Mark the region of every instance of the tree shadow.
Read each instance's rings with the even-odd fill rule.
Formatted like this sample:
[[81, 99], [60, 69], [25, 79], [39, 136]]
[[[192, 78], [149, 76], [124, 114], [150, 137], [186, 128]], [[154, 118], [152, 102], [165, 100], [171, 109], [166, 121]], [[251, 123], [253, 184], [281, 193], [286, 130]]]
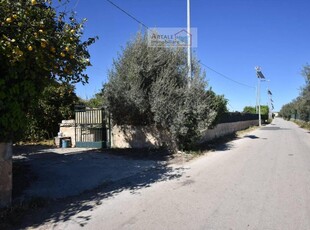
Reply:
[[[52, 152], [46, 152], [46, 148], [39, 148], [23, 151], [20, 149], [15, 152], [17, 156], [14, 160], [13, 165], [20, 167], [24, 167], [23, 172], [19, 174], [20, 179], [14, 178], [18, 181], [29, 180], [28, 170], [30, 173], [30, 177], [34, 176], [34, 180], [18, 189], [19, 184], [14, 184], [13, 190], [15, 203], [26, 202], [34, 196], [41, 197], [46, 201], [46, 207], [35, 210], [28, 210], [28, 214], [23, 218], [19, 224], [18, 228], [37, 227], [47, 222], [57, 225], [57, 223], [66, 221], [83, 211], [92, 210], [97, 206], [101, 204], [102, 200], [107, 198], [112, 197], [125, 190], [135, 193], [139, 193], [139, 189], [149, 187], [154, 183], [161, 181], [165, 181], [180, 178], [184, 172], [184, 168], [172, 168], [166, 163], [170, 155], [166, 152], [158, 152], [150, 150], [133, 150], [129, 151], [123, 150], [118, 150], [112, 151], [106, 150], [96, 151], [92, 150], [83, 152], [60, 154]], [[77, 219], [81, 227], [85, 226], [92, 217], [80, 215]], [[148, 153], [143, 155], [143, 151]]]
[[203, 151], [225, 151], [229, 150], [233, 148], [233, 144], [230, 142], [239, 138], [238, 137], [235, 131], [234, 133], [219, 137], [211, 141], [204, 142], [199, 144], [197, 147], [198, 150]]

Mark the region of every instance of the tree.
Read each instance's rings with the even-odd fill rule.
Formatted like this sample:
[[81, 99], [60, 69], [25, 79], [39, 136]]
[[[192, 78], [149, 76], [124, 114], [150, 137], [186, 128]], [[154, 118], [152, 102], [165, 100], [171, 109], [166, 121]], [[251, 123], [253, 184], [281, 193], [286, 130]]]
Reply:
[[74, 91], [74, 86], [67, 83], [59, 83], [53, 80], [49, 86], [45, 87], [37, 102], [31, 108], [27, 115], [27, 127], [25, 133], [21, 138], [32, 140], [49, 139], [57, 135], [59, 128], [59, 121], [66, 119], [73, 119], [74, 115], [74, 105], [78, 103], [78, 98]]
[[292, 115], [296, 114], [296, 111], [294, 103], [290, 102], [292, 103], [290, 103], [283, 105], [279, 113], [280, 116], [287, 120], [290, 120], [292, 116]]
[[261, 107], [261, 115], [265, 115], [268, 116], [269, 112], [269, 106], [267, 105], [263, 105], [259, 106]]
[[302, 74], [305, 80], [305, 84], [303, 88], [302, 87], [300, 95], [297, 99], [299, 103], [297, 107], [300, 115], [300, 119], [306, 121], [307, 123], [310, 119], [310, 65], [307, 64], [304, 68], [303, 67]]
[[[254, 114], [259, 113], [256, 110], [256, 108], [251, 106], [245, 106], [243, 110], [243, 113], [249, 113]], [[267, 115], [268, 117], [269, 111], [269, 106], [267, 105], [261, 105], [260, 107], [261, 111], [261, 115]]]
[[295, 119], [300, 119], [307, 122], [310, 120], [310, 64], [309, 66], [308, 64], [303, 67], [302, 74], [305, 80], [305, 84], [301, 89], [299, 96], [296, 98], [291, 102], [281, 107], [280, 115], [286, 119], [290, 119], [293, 114]]
[[106, 106], [106, 102], [104, 96], [104, 87], [100, 92], [95, 94], [93, 97], [87, 100], [86, 98], [86, 100], [79, 98], [79, 103], [88, 107], [93, 108], [101, 108], [105, 106]]
[[83, 29], [85, 21], [78, 22], [73, 13], [68, 21], [65, 12], [57, 13], [53, 6], [52, 0], [0, 0], [0, 102], [0, 166], [1, 170], [0, 185], [0, 208], [10, 204], [11, 197], [12, 179], [11, 180], [12, 169], [11, 142], [17, 133], [23, 132], [27, 124], [26, 119], [27, 114], [44, 88], [53, 80], [75, 83], [79, 82], [86, 83], [89, 77], [82, 72], [90, 65], [89, 59], [88, 46], [94, 42], [96, 38], [90, 38], [86, 41], [82, 42]]
[[87, 47], [92, 44], [96, 39], [90, 38], [86, 41], [82, 42], [83, 29], [85, 20], [79, 23], [76, 19], [73, 13], [67, 21], [66, 13], [57, 13], [51, 0], [0, 0], [0, 62], [1, 60], [0, 73], [1, 77], [0, 82], [0, 142], [12, 140], [15, 132], [18, 132], [25, 127], [24, 119], [31, 105], [51, 79], [59, 81], [76, 83], [81, 82], [86, 83], [88, 79], [87, 75], [82, 72], [90, 65]]
[[251, 106], [245, 106], [243, 110], [243, 113], [247, 113], [256, 114], [257, 112], [256, 113], [256, 108]]
[[201, 70], [197, 60], [193, 58], [192, 67], [192, 73], [191, 88], [188, 87], [186, 51], [181, 48], [155, 47], [148, 46], [146, 37], [138, 33], [135, 39], [127, 44], [125, 48], [116, 60], [114, 60], [113, 67], [109, 73], [109, 81], [105, 86], [105, 95], [108, 107], [116, 124], [121, 125], [125, 124], [132, 125], [155, 125], [170, 132], [172, 139], [180, 149], [189, 149], [194, 145], [200, 134], [199, 130], [209, 127], [217, 117], [218, 113], [225, 110], [227, 101], [222, 97], [217, 97], [211, 89], [207, 90], [207, 83], [204, 79], [206, 75]]

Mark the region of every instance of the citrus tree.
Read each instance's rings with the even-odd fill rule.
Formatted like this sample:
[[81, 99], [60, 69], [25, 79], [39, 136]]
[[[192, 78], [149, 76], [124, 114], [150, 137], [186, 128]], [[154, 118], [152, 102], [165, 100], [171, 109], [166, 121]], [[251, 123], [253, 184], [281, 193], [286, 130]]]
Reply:
[[90, 65], [89, 58], [88, 46], [95, 42], [95, 38], [90, 38], [82, 42], [83, 29], [85, 21], [77, 21], [73, 13], [69, 15], [64, 12], [59, 12], [52, 6], [56, 5], [50, 0], [0, 0], [0, 107], [0, 142], [3, 142], [12, 140], [14, 133], [20, 131], [25, 125], [24, 119], [29, 108], [50, 80], [75, 83], [80, 82], [87, 83], [88, 79], [87, 75], [82, 72]]
[[[43, 139], [50, 139], [55, 136], [56, 136], [59, 130], [59, 122], [63, 120], [72, 119], [74, 118], [74, 107], [78, 102], [78, 98], [74, 91], [74, 86], [70, 84], [64, 83], [59, 83], [55, 81], [51, 81], [51, 83], [46, 87], [45, 87], [38, 100], [37, 103], [33, 104], [29, 111], [27, 115], [27, 126], [24, 133], [21, 133], [20, 140], [28, 140], [35, 141]], [[15, 136], [16, 139], [19, 140], [19, 136]]]

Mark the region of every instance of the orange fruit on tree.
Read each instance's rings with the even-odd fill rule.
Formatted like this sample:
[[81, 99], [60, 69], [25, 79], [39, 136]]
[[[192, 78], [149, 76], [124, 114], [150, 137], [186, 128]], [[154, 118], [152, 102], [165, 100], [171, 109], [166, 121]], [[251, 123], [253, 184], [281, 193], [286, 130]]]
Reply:
[[13, 22], [12, 21], [12, 19], [13, 18], [10, 17], [6, 18], [6, 22], [9, 23]]

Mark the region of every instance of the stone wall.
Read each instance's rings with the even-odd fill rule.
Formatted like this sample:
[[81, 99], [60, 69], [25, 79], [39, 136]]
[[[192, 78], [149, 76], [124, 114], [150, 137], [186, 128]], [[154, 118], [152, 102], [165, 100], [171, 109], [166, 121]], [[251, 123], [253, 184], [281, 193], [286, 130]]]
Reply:
[[[157, 148], [162, 146], [166, 146], [171, 144], [168, 134], [153, 127], [135, 126], [114, 126], [112, 129], [112, 148]], [[227, 123], [218, 124], [214, 129], [210, 129], [202, 131], [203, 135], [201, 142], [206, 142], [217, 138], [223, 136], [234, 133], [234, 132], [249, 128], [249, 127], [258, 125], [258, 120], [252, 120], [248, 121], [244, 121]]]
[[248, 128], [252, 126], [257, 126], [258, 124], [258, 120], [251, 120], [249, 121], [243, 121], [227, 123], [223, 123], [219, 124], [212, 129], [209, 129], [202, 131], [203, 135], [202, 136], [201, 142], [206, 142], [223, 136], [235, 133], [237, 131], [243, 130]]
[[168, 133], [159, 130], [155, 127], [137, 126], [114, 126], [112, 129], [112, 140], [111, 147], [114, 148], [158, 148], [158, 147], [170, 145], [170, 139]]
[[10, 205], [11, 204], [12, 190], [12, 144], [10, 143], [0, 143], [0, 208], [2, 208]]
[[[167, 132], [161, 131], [155, 127], [137, 126], [114, 126], [112, 129], [112, 133], [111, 148], [157, 148], [163, 146], [167, 146], [171, 145], [169, 135]], [[218, 124], [214, 129], [210, 129], [202, 131], [203, 135], [201, 142], [206, 142], [225, 135], [231, 134], [237, 131], [245, 129], [249, 127], [258, 125], [258, 120], [252, 120], [248, 121], [244, 121]], [[60, 132], [62, 132], [64, 137], [71, 137], [72, 147], [75, 147], [75, 120], [63, 120], [60, 126]]]

